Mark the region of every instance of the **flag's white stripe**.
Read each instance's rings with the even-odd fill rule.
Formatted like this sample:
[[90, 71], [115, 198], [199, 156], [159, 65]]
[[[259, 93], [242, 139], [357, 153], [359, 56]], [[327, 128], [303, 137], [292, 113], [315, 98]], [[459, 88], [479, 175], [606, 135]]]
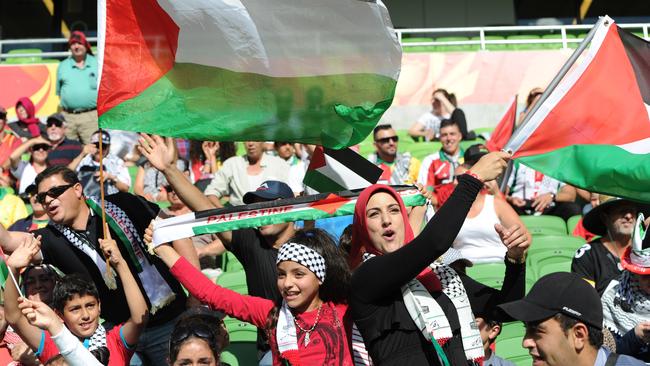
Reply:
[[606, 15], [605, 20], [595, 34], [584, 59], [573, 71], [568, 73], [555, 89], [548, 97], [526, 124], [516, 131], [504, 150], [509, 151], [516, 152], [535, 131], [546, 118], [549, 114], [563, 98], [585, 71], [592, 61], [597, 53], [610, 27], [616, 26], [613, 20]]
[[315, 169], [346, 189], [359, 189], [368, 187], [371, 183], [349, 168], [332, 157], [324, 153], [325, 161], [325, 166]]
[[634, 142], [622, 145], [616, 145], [625, 150], [630, 153], [635, 154], [650, 154], [650, 138], [639, 140]]
[[103, 67], [104, 51], [106, 28], [106, 0], [98, 0], [97, 16], [98, 28], [97, 53], [98, 71], [98, 75], [97, 80], [101, 80], [102, 71]]
[[279, 77], [290, 77], [360, 73], [380, 74], [397, 80], [401, 58], [401, 50], [386, 8], [381, 1], [333, 0], [156, 0], [180, 28], [176, 63], [192, 63], [223, 68], [238, 72], [249, 72]]

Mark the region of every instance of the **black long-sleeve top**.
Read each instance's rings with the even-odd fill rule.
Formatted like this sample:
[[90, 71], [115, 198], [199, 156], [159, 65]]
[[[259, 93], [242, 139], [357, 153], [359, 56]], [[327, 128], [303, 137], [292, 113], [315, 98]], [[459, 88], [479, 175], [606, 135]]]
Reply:
[[[411, 318], [404, 304], [400, 288], [417, 276], [420, 272], [448, 249], [457, 235], [475, 198], [483, 185], [480, 181], [468, 175], [460, 175], [458, 185], [448, 200], [413, 241], [394, 252], [375, 257], [363, 263], [353, 274], [350, 302], [352, 316], [364, 339], [366, 346], [375, 365], [440, 365], [434, 348], [430, 340], [425, 339]], [[506, 275], [501, 291], [483, 285], [462, 274], [460, 276], [474, 312], [484, 314], [493, 310], [498, 304], [519, 299], [524, 296], [525, 284], [525, 266], [506, 262]], [[443, 310], [449, 321], [454, 336], [442, 347], [452, 365], [466, 365], [467, 361], [463, 349], [458, 316], [453, 303], [443, 292], [431, 294]]]

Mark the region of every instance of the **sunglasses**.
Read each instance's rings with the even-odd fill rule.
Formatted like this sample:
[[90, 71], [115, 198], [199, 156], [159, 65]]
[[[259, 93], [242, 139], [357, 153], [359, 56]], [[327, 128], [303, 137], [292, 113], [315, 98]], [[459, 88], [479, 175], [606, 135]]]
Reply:
[[50, 149], [50, 146], [46, 144], [36, 144], [32, 146], [32, 151], [36, 151], [40, 150], [47, 151]]
[[200, 326], [198, 327], [183, 327], [175, 329], [170, 338], [170, 343], [172, 347], [180, 344], [192, 336], [206, 340], [210, 345], [216, 345], [217, 341], [217, 335], [215, 331], [205, 326]]
[[48, 128], [54, 126], [60, 128], [63, 126], [63, 122], [58, 120], [57, 120], [52, 119], [47, 121], [46, 125]]
[[74, 184], [70, 184], [53, 187], [48, 190], [49, 191], [38, 193], [36, 196], [36, 201], [41, 204], [44, 205], [45, 203], [46, 197], [49, 196], [55, 199], [57, 198], [70, 188], [74, 186], [76, 184], [72, 183]]
[[397, 142], [399, 141], [399, 137], [395, 135], [396, 136], [391, 136], [383, 138], [377, 139], [376, 142], [378, 142], [382, 144], [388, 143], [392, 140], [393, 142]]

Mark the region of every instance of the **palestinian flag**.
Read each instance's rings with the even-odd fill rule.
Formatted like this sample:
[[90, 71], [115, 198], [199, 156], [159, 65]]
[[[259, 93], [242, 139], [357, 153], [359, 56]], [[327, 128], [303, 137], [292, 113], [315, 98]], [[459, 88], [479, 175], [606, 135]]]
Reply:
[[[245, 228], [258, 227], [266, 225], [304, 220], [313, 220], [338, 216], [353, 215], [356, 202], [360, 190], [335, 193], [323, 193], [315, 195], [236, 206], [191, 213], [155, 222], [154, 229], [153, 245], [155, 246], [175, 240], [203, 234], [208, 234]], [[426, 200], [414, 186], [397, 186], [396, 189], [407, 206], [417, 206], [425, 204]]]
[[201, 140], [236, 141], [288, 141], [322, 145], [334, 148], [346, 147], [362, 141], [372, 130], [392, 101], [400, 69], [401, 49], [385, 6], [379, 1], [341, 0], [249, 0], [245, 1], [209, 0], [100, 0], [98, 7], [100, 75], [98, 110], [100, 127], [136, 131]]
[[501, 150], [505, 146], [512, 135], [515, 128], [517, 105], [517, 95], [515, 95], [508, 104], [508, 108], [504, 113], [500, 121], [491, 135], [489, 140], [486, 144], [487, 149], [492, 152]]
[[517, 130], [506, 148], [512, 150], [521, 163], [562, 181], [590, 191], [650, 202], [650, 154], [650, 44], [618, 27], [611, 18], [605, 17], [604, 21], [600, 22], [582, 62], [570, 71], [526, 123]]
[[377, 182], [382, 173], [382, 169], [373, 164], [369, 161], [349, 148], [338, 150], [323, 148], [319, 146], [315, 150], [311, 158], [310, 164], [303, 180], [303, 183], [318, 192], [335, 192], [365, 188]]
[[0, 287], [4, 289], [5, 284], [7, 280], [8, 280], [10, 275], [9, 273], [9, 269], [6, 263], [6, 258], [4, 253], [1, 247], [0, 248]]

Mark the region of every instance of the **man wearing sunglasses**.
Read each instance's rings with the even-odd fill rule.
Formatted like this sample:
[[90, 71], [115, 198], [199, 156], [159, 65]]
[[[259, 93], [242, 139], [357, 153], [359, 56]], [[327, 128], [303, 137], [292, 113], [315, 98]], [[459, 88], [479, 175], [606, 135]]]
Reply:
[[[98, 242], [103, 238], [102, 214], [104, 210], [112, 239], [116, 241], [122, 257], [126, 259], [130, 268], [144, 295], [152, 315], [137, 348], [138, 355], [153, 365], [166, 365], [168, 339], [176, 319], [184, 310], [187, 298], [180, 285], [173, 277], [163, 262], [147, 253], [142, 238], [144, 231], [151, 221], [158, 216], [159, 207], [141, 197], [126, 193], [107, 194], [103, 211], [98, 198], [84, 196], [83, 189], [75, 172], [62, 165], [48, 168], [36, 177], [37, 201], [43, 205], [50, 219], [49, 223], [45, 228], [34, 231], [34, 235], [42, 235], [41, 251], [34, 257], [34, 261], [39, 261], [56, 266], [65, 274], [79, 273], [91, 279], [97, 288], [103, 311], [101, 315], [106, 322], [105, 327], [122, 323], [128, 319], [129, 311], [124, 291], [119, 282], [114, 290], [107, 272], [105, 259]], [[24, 239], [24, 233], [17, 233], [0, 230], [0, 243], [6, 252], [13, 252]], [[173, 243], [179, 251], [198, 267], [198, 258], [189, 240], [180, 240]]]
[[46, 123], [46, 132], [47, 138], [51, 146], [47, 161], [49, 166], [60, 165], [68, 166], [82, 151], [82, 145], [76, 140], [67, 138], [65, 134], [67, 129], [65, 119], [63, 115], [59, 113], [48, 116]]
[[[24, 193], [27, 187], [33, 183], [37, 174], [44, 170], [47, 166], [47, 159], [50, 148], [49, 142], [41, 135], [26, 141], [10, 154], [11, 174], [19, 180], [18, 189], [19, 194]], [[23, 161], [22, 156], [28, 152], [30, 156], [29, 161]]]
[[408, 153], [398, 153], [398, 144], [399, 138], [390, 124], [377, 125], [373, 131], [374, 144], [376, 152], [368, 156], [368, 160], [381, 168], [383, 172], [379, 179], [379, 183], [390, 184], [413, 184], [417, 179], [421, 165], [419, 160]]

